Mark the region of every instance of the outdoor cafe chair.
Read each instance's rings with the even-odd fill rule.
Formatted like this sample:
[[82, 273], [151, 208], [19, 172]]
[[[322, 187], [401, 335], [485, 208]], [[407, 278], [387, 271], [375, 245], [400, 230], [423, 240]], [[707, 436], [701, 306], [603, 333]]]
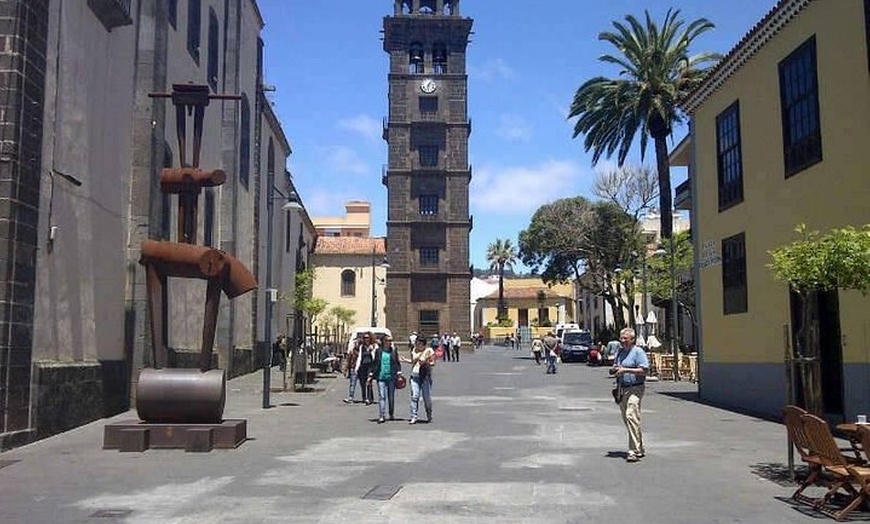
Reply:
[[[833, 476], [828, 491], [813, 505], [817, 510], [839, 521], [844, 520], [847, 515], [861, 504], [866, 501], [870, 495], [870, 467], [856, 465], [849, 462], [841, 451], [826, 421], [814, 415], [808, 413], [801, 416], [806, 434], [809, 440], [811, 452], [817, 455], [823, 468]], [[846, 506], [838, 511], [826, 508], [828, 503], [840, 489], [845, 490], [852, 498]]]
[[807, 487], [818, 483], [827, 487], [828, 483], [823, 475], [821, 458], [812, 451], [812, 446], [804, 428], [804, 424], [801, 417], [808, 412], [796, 405], [787, 405], [783, 411], [783, 421], [786, 427], [789, 440], [797, 451], [802, 461], [806, 463], [809, 469], [809, 473], [806, 478], [792, 495], [792, 499], [798, 502], [810, 505], [814, 505], [818, 500], [802, 494]]

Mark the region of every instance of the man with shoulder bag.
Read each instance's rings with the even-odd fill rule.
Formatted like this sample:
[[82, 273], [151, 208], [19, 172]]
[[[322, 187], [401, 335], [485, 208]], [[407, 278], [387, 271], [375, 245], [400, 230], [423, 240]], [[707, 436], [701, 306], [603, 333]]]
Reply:
[[636, 335], [634, 330], [630, 328], [621, 329], [619, 339], [621, 346], [616, 355], [610, 374], [615, 377], [616, 386], [613, 391], [614, 399], [619, 405], [623, 421], [628, 431], [628, 452], [626, 458], [626, 462], [636, 462], [645, 456], [645, 451], [641, 427], [640, 409], [645, 387], [645, 378], [649, 368], [649, 363], [646, 353], [639, 347], [635, 345]]

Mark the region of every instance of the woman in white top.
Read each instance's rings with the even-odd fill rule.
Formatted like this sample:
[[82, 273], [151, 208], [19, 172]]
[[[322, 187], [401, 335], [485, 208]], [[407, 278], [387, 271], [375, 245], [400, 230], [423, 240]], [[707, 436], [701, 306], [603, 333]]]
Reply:
[[432, 369], [435, 365], [436, 360], [434, 350], [426, 345], [426, 337], [418, 336], [415, 346], [412, 350], [410, 359], [402, 357], [401, 360], [412, 365], [411, 379], [410, 424], [417, 424], [418, 418], [419, 401], [422, 394], [428, 422], [433, 422], [432, 413], [431, 388], [432, 382]]

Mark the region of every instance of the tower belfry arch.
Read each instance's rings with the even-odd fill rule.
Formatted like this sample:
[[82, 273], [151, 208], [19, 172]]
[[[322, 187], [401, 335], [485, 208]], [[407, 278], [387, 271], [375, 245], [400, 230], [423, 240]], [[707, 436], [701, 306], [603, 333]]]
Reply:
[[388, 195], [387, 224], [387, 252], [391, 266], [387, 279], [387, 314], [394, 336], [405, 337], [413, 331], [426, 334], [448, 331], [467, 336], [470, 331], [470, 296], [469, 239], [472, 221], [469, 211], [469, 185], [472, 173], [468, 161], [468, 146], [471, 124], [468, 116], [466, 56], [473, 20], [459, 16], [459, 0], [394, 0], [394, 15], [384, 17], [383, 45], [390, 58], [388, 103], [389, 111], [383, 135], [388, 145], [388, 160], [383, 179]]
[[459, 16], [459, 8], [460, 0], [394, 0], [394, 16], [406, 15], [429, 14], [451, 16]]

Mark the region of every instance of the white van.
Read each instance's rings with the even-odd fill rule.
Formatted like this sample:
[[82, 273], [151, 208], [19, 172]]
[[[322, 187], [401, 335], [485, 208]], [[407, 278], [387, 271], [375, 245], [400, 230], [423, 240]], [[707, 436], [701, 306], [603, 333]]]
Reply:
[[562, 340], [562, 336], [565, 331], [572, 330], [576, 331], [580, 329], [579, 325], [575, 323], [560, 323], [555, 326], [555, 335], [557, 339]]
[[385, 327], [355, 327], [351, 332], [347, 345], [346, 351], [350, 352], [353, 348], [354, 341], [363, 333], [370, 332], [380, 341], [386, 336], [392, 337], [391, 330]]

